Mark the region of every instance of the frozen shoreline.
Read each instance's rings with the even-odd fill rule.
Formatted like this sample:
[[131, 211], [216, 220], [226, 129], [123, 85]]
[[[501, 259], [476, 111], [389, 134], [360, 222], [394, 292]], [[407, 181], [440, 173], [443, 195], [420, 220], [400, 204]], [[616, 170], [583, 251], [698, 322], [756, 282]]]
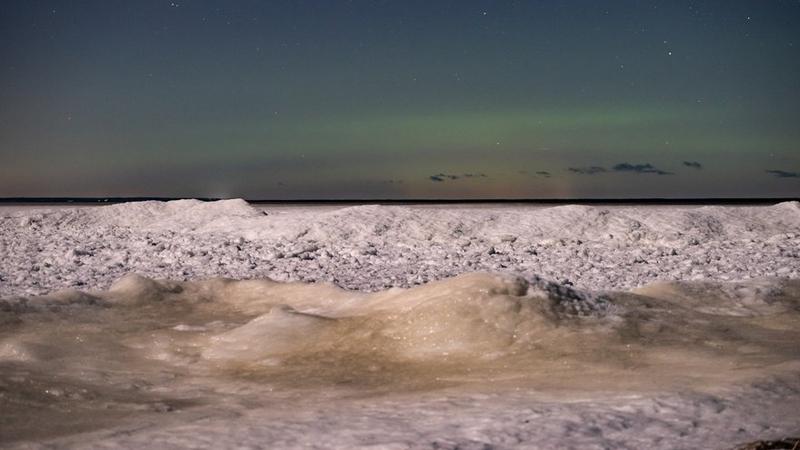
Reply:
[[407, 287], [468, 272], [486, 271], [545, 277], [593, 290], [625, 290], [660, 280], [736, 280], [775, 276], [786, 278], [800, 278], [800, 206], [795, 202], [753, 207], [604, 207], [596, 206], [441, 208], [400, 206], [312, 207], [252, 207], [239, 200], [205, 203], [190, 200], [165, 203], [147, 202], [98, 207], [37, 211], [0, 209], [0, 296], [41, 294], [60, 288], [89, 286], [102, 289], [130, 271], [154, 278], [199, 279], [217, 276], [233, 278], [270, 278], [283, 281], [328, 281], [348, 289], [373, 291], [390, 287]]
[[[182, 201], [43, 211], [0, 209], [0, 442], [15, 448], [248, 447], [293, 448], [733, 448], [745, 442], [800, 434], [800, 383], [800, 208], [796, 202], [762, 207], [642, 207], [464, 208], [363, 206], [343, 208], [253, 208], [241, 201], [209, 203]], [[317, 281], [311, 284], [268, 281]]]

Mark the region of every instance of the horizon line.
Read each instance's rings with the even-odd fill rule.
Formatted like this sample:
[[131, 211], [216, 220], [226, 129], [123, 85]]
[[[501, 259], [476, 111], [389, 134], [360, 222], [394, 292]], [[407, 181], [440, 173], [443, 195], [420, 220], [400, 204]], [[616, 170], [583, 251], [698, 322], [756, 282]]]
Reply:
[[624, 204], [642, 203], [659, 204], [679, 203], [696, 204], [711, 203], [734, 204], [747, 204], [795, 201], [800, 201], [800, 197], [644, 197], [614, 198], [592, 197], [588, 198], [576, 197], [548, 198], [409, 198], [405, 199], [391, 198], [366, 198], [344, 199], [317, 198], [305, 199], [252, 199], [237, 197], [178, 197], [156, 196], [130, 196], [90, 197], [0, 197], [0, 204], [62, 204], [114, 204], [147, 201], [169, 201], [193, 199], [206, 202], [235, 199], [241, 199], [252, 204], [315, 204], [362, 204], [366, 203], [393, 204], [434, 204], [438, 203], [445, 204], [506, 203], [601, 203]]

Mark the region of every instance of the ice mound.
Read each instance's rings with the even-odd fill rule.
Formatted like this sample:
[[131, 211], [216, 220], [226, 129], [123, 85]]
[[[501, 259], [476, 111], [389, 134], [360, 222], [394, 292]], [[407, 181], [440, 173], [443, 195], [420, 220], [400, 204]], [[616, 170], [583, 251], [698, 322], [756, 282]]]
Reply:
[[541, 295], [545, 296], [551, 301], [553, 310], [558, 313], [569, 315], [584, 316], [603, 316], [614, 309], [605, 294], [599, 293], [595, 293], [579, 290], [567, 285], [546, 280], [540, 277], [533, 277], [529, 289], [529, 293], [534, 290]]
[[612, 238], [635, 241], [686, 238], [710, 239], [735, 238], [792, 231], [800, 232], [800, 207], [797, 202], [785, 202], [766, 207], [639, 208], [635, 207], [610, 208], [581, 205], [569, 205], [527, 210], [521, 209], [491, 210], [450, 208], [438, 210], [397, 206], [368, 205], [348, 207], [329, 212], [317, 213], [302, 210], [292, 214], [265, 215], [240, 198], [208, 202], [189, 200], [135, 202], [91, 208], [35, 212], [28, 214], [17, 213], [18, 225], [26, 227], [45, 225], [67, 227], [102, 225], [153, 231], [238, 234], [250, 238], [264, 238], [268, 236], [305, 237], [319, 241], [352, 240], [362, 242], [383, 238], [405, 240], [445, 242], [454, 238], [476, 236], [498, 239], [508, 235], [523, 238], [551, 238], [597, 240]]
[[772, 208], [783, 210], [793, 211], [796, 215], [800, 215], [800, 201], [788, 201], [786, 202], [782, 202], [777, 204]]
[[800, 277], [800, 215], [796, 201], [761, 207], [612, 207], [571, 205], [554, 207], [490, 207], [486, 208], [364, 205], [337, 209], [252, 207], [241, 200], [206, 202], [186, 200], [171, 202], [145, 202], [65, 210], [23, 212], [0, 218], [0, 250], [6, 250], [0, 273], [0, 296], [43, 293], [64, 287], [95, 286], [105, 288], [127, 272], [139, 272], [151, 278], [185, 279], [230, 278], [271, 278], [286, 281], [329, 281], [352, 290], [379, 290], [390, 286], [407, 287], [468, 272], [505, 272], [567, 281], [584, 290], [631, 289], [658, 280], [729, 280], [775, 276], [794, 278]]
[[312, 314], [299, 312], [288, 305], [278, 305], [271, 308], [270, 312], [257, 317], [246, 324], [211, 338], [209, 346], [203, 353], [203, 357], [212, 360], [228, 360], [244, 362], [270, 362], [270, 357], [299, 353], [304, 347], [315, 346], [324, 346], [334, 335], [333, 329], [336, 327], [338, 319]]
[[399, 361], [464, 358], [483, 359], [504, 356], [543, 337], [564, 320], [603, 316], [610, 310], [604, 298], [536, 278], [532, 284], [522, 278], [487, 274], [468, 274], [407, 290], [397, 289], [371, 294], [344, 291], [329, 285], [308, 285], [296, 283], [280, 283], [269, 280], [214, 280], [181, 283], [153, 280], [130, 274], [117, 281], [103, 297], [111, 304], [130, 305], [176, 304], [230, 308], [256, 316], [243, 324], [210, 338], [203, 346], [202, 356], [207, 359], [233, 361], [239, 364], [275, 364], [283, 359], [293, 359], [314, 354], [345, 355], [366, 355]]
[[109, 290], [109, 297], [116, 303], [146, 303], [157, 302], [163, 300], [165, 295], [179, 293], [183, 290], [180, 284], [164, 280], [159, 282], [142, 276], [137, 274], [128, 274], [112, 284]]
[[[405, 362], [463, 364], [505, 358], [563, 333], [557, 329], [571, 322], [592, 319], [595, 323], [584, 323], [587, 329], [607, 326], [601, 319], [611, 310], [605, 297], [582, 292], [538, 278], [530, 281], [517, 277], [477, 273], [468, 274], [410, 289], [396, 289], [370, 294], [346, 291], [327, 284], [280, 283], [270, 280], [249, 280], [239, 281], [220, 279], [191, 282], [149, 279], [135, 274], [129, 274], [115, 282], [108, 291], [86, 293], [72, 289], [29, 300], [5, 301], [2, 313], [7, 320], [32, 317], [38, 312], [64, 313], [67, 305], [95, 306], [106, 313], [156, 321], [158, 327], [183, 332], [182, 339], [190, 339], [200, 358], [217, 368], [222, 361], [228, 367], [292, 365], [309, 366], [322, 355], [343, 365], [369, 366], [372, 359], [394, 364]], [[173, 338], [157, 332], [126, 338], [128, 345], [142, 350], [142, 357], [177, 363], [184, 361], [182, 347], [174, 347]], [[199, 317], [227, 318], [229, 324], [221, 329], [202, 321]]]
[[[80, 424], [85, 429], [147, 417], [153, 424], [219, 415], [238, 418], [254, 404], [280, 415], [284, 408], [308, 412], [339, 397], [364, 396], [378, 401], [430, 392], [465, 395], [464, 403], [479, 401], [481, 390], [509, 389], [516, 394], [561, 396], [617, 393], [629, 397], [637, 393], [718, 389], [769, 376], [796, 375], [800, 369], [800, 280], [764, 279], [725, 283], [700, 282], [660, 283], [629, 292], [588, 291], [542, 278], [490, 273], [471, 273], [406, 289], [395, 288], [372, 293], [348, 291], [327, 283], [280, 282], [268, 279], [238, 280], [218, 278], [195, 281], [157, 280], [134, 274], [123, 276], [106, 291], [63, 290], [39, 297], [0, 299], [0, 405], [4, 412], [3, 424], [17, 436], [42, 436], [34, 423], [58, 424], [58, 433], [75, 433], [69, 424]], [[151, 417], [178, 408], [191, 409], [194, 405], [208, 405], [201, 413]], [[507, 397], [487, 397], [486, 406]], [[461, 408], [449, 405], [443, 415]], [[661, 414], [657, 403], [649, 414]]]
[[62, 228], [101, 227], [121, 227], [136, 230], [183, 232], [218, 232], [228, 230], [237, 222], [260, 218], [262, 214], [242, 199], [234, 199], [209, 202], [189, 199], [189, 200], [131, 202], [99, 207], [44, 211], [21, 217], [20, 226], [33, 227], [55, 225]]
[[[554, 356], [582, 364], [597, 364], [592, 348], [607, 355], [601, 364], [623, 364], [633, 347], [644, 353], [640, 361], [647, 361], [648, 347], [660, 342], [683, 346], [698, 339], [720, 343], [743, 338], [755, 346], [749, 319], [760, 321], [769, 316], [773, 328], [792, 328], [790, 320], [800, 315], [800, 281], [769, 279], [732, 283], [689, 282], [656, 284], [630, 292], [589, 292], [538, 277], [529, 278], [475, 272], [409, 289], [394, 289], [373, 293], [349, 292], [328, 284], [282, 283], [270, 280], [242, 280], [213, 279], [191, 282], [152, 280], [132, 273], [115, 282], [108, 291], [84, 292], [71, 289], [32, 299], [7, 299], [0, 304], [2, 322], [23, 324], [41, 314], [74, 316], [77, 307], [85, 314], [92, 310], [116, 320], [124, 316], [158, 330], [126, 338], [128, 345], [145, 351], [140, 356], [178, 363], [206, 361], [214, 368], [222, 363], [239, 367], [314, 366], [320, 358], [343, 365], [367, 366], [370, 359], [395, 364], [453, 364], [478, 370], [490, 361], [501, 361], [521, 369], [532, 365], [541, 368], [555, 362]], [[682, 352], [738, 357], [736, 352], [720, 352], [716, 346], [683, 347]], [[175, 332], [181, 332], [180, 339], [195, 356], [186, 360], [186, 348], [175, 345]]]
[[800, 280], [761, 279], [742, 282], [718, 283], [704, 281], [690, 282], [662, 282], [652, 284], [633, 291], [640, 294], [655, 298], [665, 299], [703, 313], [734, 316], [759, 316], [786, 313], [797, 313], [800, 309]]
[[158, 201], [151, 201], [124, 203], [89, 210], [96, 211], [97, 217], [114, 216], [122, 222], [143, 223], [154, 218], [159, 219], [193, 216], [199, 219], [212, 219], [227, 215], [240, 216], [250, 216], [257, 212], [244, 199], [237, 199], [221, 200], [208, 202], [191, 199], [162, 202]]
[[797, 202], [785, 202], [770, 207], [727, 207], [713, 206], [694, 208], [610, 208], [581, 205], [566, 205], [523, 211], [510, 210], [501, 212], [472, 210], [467, 214], [457, 208], [436, 211], [433, 215], [429, 210], [392, 206], [369, 205], [350, 207], [319, 215], [314, 221], [297, 224], [296, 236], [301, 235], [319, 241], [351, 240], [361, 242], [373, 240], [449, 242], [459, 238], [484, 237], [497, 243], [507, 239], [538, 240], [550, 238], [597, 241], [615, 239], [620, 242], [700, 242], [723, 239], [739, 239], [789, 231], [800, 232], [800, 215], [797, 211]]
[[232, 199], [209, 202], [194, 200], [178, 200], [166, 202], [160, 202], [150, 201], [146, 202], [126, 203], [100, 208], [91, 209], [87, 211], [91, 220], [110, 223], [119, 226], [152, 230], [191, 231], [202, 230], [210, 232], [230, 228], [232, 224], [238, 221], [260, 217], [261, 213], [252, 207], [242, 199]]

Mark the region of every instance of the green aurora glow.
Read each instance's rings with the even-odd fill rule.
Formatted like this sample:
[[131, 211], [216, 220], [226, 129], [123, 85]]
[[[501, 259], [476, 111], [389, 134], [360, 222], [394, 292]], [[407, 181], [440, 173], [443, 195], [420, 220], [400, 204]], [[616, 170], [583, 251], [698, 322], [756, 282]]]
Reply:
[[[800, 185], [800, 3], [789, 1], [684, 2], [666, 1], [493, 2], [472, 0], [431, 2], [292, 2], [218, 1], [74, 2], [36, 1], [4, 5], [0, 11], [0, 51], [8, 66], [0, 75], [0, 196], [239, 196], [256, 199], [347, 198], [478, 198], [798, 196]], [[657, 170], [613, 170], [619, 163], [649, 165]], [[586, 175], [582, 167], [602, 166], [607, 171]], [[700, 162], [699, 169], [683, 162]]]

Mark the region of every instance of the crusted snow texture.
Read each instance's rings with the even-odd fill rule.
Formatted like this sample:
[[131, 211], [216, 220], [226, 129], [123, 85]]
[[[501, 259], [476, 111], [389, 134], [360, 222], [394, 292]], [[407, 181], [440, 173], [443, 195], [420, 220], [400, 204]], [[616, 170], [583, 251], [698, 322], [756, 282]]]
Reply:
[[156, 278], [194, 279], [218, 276], [237, 278], [271, 278], [284, 281], [330, 281], [344, 288], [374, 291], [388, 287], [406, 287], [473, 271], [509, 272], [531, 279], [538, 276], [591, 291], [634, 288], [658, 280], [731, 280], [766, 277], [798, 278], [800, 269], [800, 204], [791, 201], [764, 207], [599, 207], [575, 205], [551, 207], [444, 207], [372, 205], [336, 208], [252, 206], [241, 200], [210, 202], [184, 200], [168, 202], [142, 202], [99, 207], [29, 211], [0, 208], [0, 297], [48, 292], [56, 289], [88, 285], [102, 289], [129, 271]]

